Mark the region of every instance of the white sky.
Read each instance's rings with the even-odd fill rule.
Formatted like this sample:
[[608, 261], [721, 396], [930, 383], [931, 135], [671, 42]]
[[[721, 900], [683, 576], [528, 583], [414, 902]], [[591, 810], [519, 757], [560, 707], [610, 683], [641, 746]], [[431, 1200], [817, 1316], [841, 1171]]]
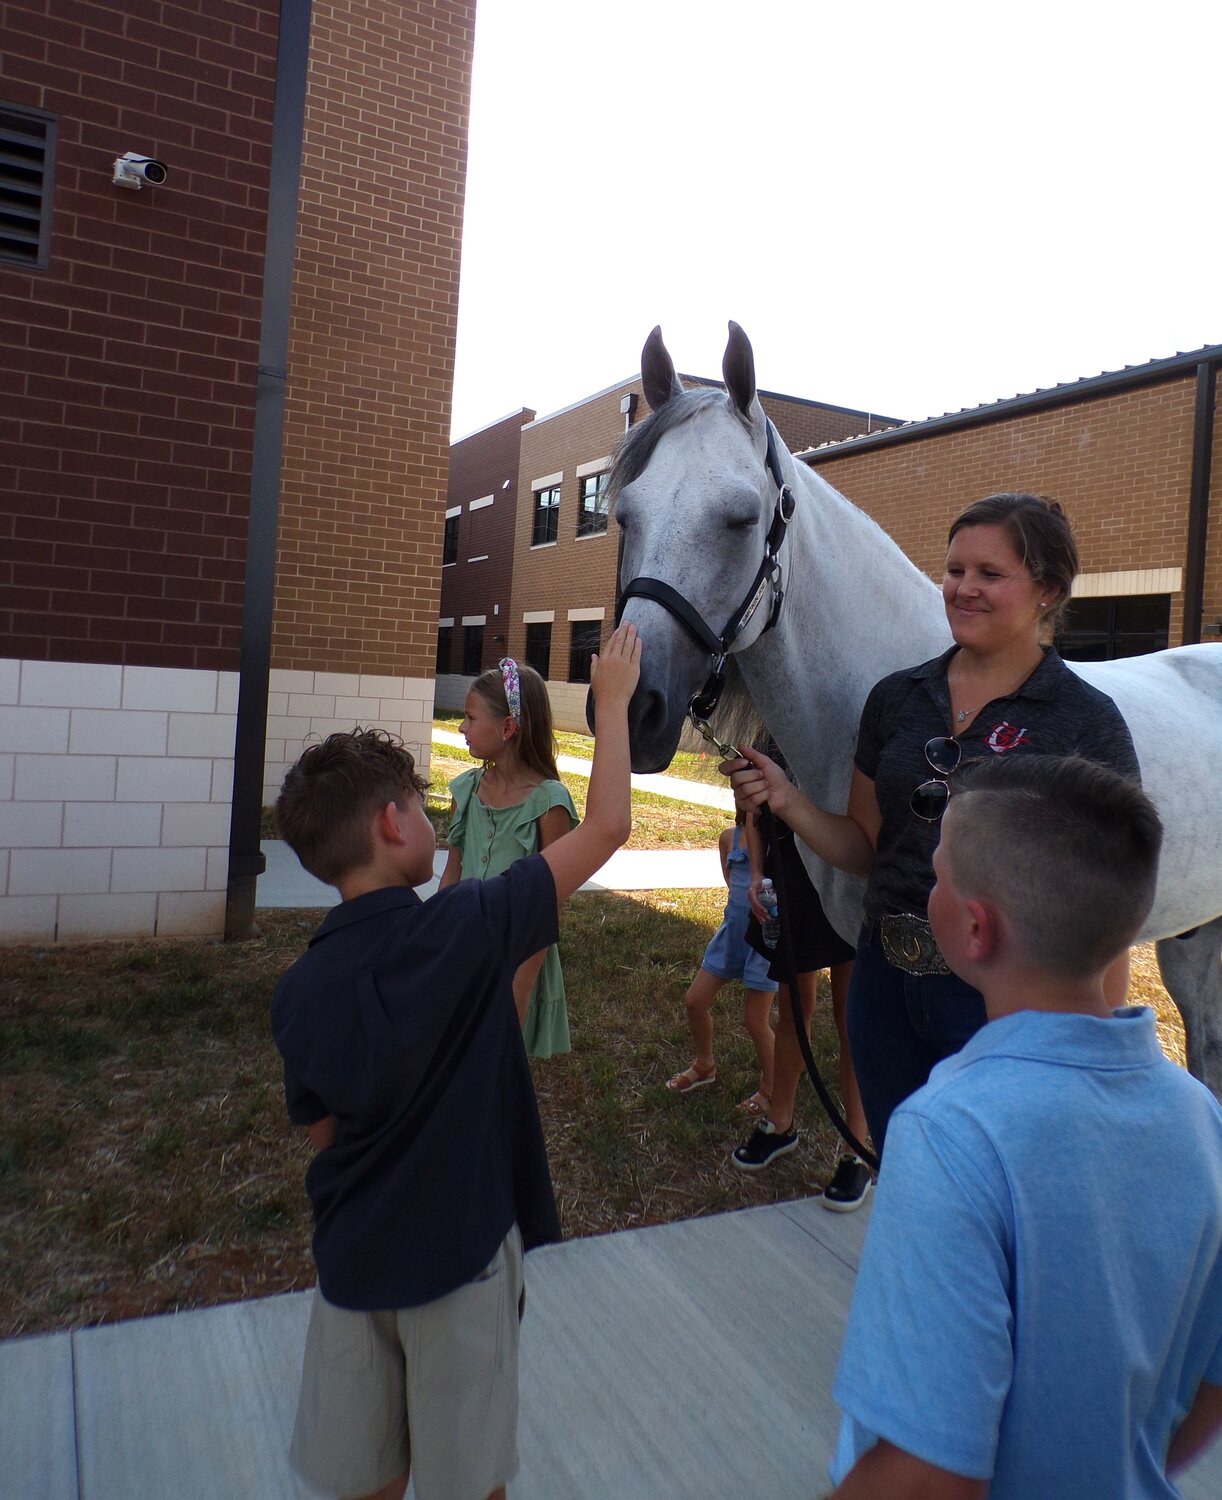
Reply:
[[830, 4], [819, 0], [479, 0], [452, 433], [458, 438], [525, 404], [544, 415], [632, 374], [652, 325], [659, 322], [679, 370], [718, 377], [729, 317], [750, 335], [761, 387], [899, 417], [922, 418], [1222, 341], [1219, 287], [1222, 199], [1218, 181], [1222, 7], [1204, 0], [1128, 4], [1036, 0]]

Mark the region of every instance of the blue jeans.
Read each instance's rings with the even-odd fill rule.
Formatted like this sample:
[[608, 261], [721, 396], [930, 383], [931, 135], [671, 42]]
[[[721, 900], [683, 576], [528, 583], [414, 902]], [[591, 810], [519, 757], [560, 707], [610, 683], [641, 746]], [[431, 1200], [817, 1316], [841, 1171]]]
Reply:
[[863, 928], [855, 958], [846, 1007], [847, 1031], [862, 1102], [876, 1153], [881, 1157], [889, 1119], [896, 1106], [925, 1083], [934, 1065], [959, 1050], [987, 1020], [982, 994], [954, 975], [911, 975], [891, 965], [885, 957], [876, 923]]

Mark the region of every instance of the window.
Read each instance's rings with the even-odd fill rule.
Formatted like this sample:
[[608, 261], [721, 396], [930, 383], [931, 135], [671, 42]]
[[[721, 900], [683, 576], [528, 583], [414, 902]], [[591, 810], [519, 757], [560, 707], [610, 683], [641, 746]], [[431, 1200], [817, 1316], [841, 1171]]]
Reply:
[[531, 623], [526, 626], [525, 660], [542, 678], [547, 679], [550, 671], [551, 623]]
[[457, 559], [458, 541], [459, 513], [446, 517], [444, 531], [442, 567], [455, 563]]
[[1078, 661], [1098, 661], [1143, 654], [1165, 649], [1169, 639], [1170, 595], [1149, 595], [1124, 597], [1072, 599], [1056, 643], [1064, 659]]
[[609, 475], [605, 472], [600, 474], [585, 476], [580, 481], [580, 505], [577, 523], [577, 536], [586, 536], [606, 533], [608, 524], [608, 508], [607, 491]]
[[438, 627], [435, 672], [440, 675], [448, 674], [451, 670], [453, 631], [451, 626]]
[[568, 682], [590, 682], [591, 672], [591, 658], [599, 649], [602, 622], [598, 620], [587, 621], [574, 621], [571, 625], [571, 643]]
[[469, 625], [463, 627], [462, 673], [466, 675], [478, 675], [482, 669], [484, 625]]
[[531, 545], [537, 546], [556, 542], [558, 533], [558, 516], [560, 500], [560, 487], [556, 486], [538, 490], [534, 492], [535, 505], [533, 517]]
[[0, 108], [0, 260], [34, 269], [46, 268], [49, 255], [51, 202], [56, 126], [53, 118], [40, 112]]
[[467, 563], [488, 560], [491, 550], [494, 517], [491, 498], [471, 502], [468, 507], [467, 530], [465, 549]]

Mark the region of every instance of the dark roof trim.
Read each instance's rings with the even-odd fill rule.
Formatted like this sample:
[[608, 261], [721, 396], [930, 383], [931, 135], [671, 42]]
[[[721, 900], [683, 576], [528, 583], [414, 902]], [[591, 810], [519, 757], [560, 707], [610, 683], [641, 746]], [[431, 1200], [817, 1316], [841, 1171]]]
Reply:
[[[757, 395], [761, 398], [767, 398], [798, 406], [812, 408], [822, 411], [859, 417], [864, 420], [895, 424], [902, 423], [905, 419], [886, 416], [880, 413], [845, 407], [820, 401], [757, 388]], [[705, 377], [681, 374], [679, 378], [683, 382], [700, 386], [721, 389], [723, 382]]]
[[1073, 382], [960, 412], [911, 423], [870, 435], [841, 440], [795, 455], [812, 466], [876, 448], [918, 440], [927, 436], [968, 429], [1017, 416], [1088, 401], [1126, 389], [1157, 385], [1178, 379], [1191, 379], [1201, 363], [1216, 365], [1222, 361], [1222, 345], [1207, 345], [1197, 350]]

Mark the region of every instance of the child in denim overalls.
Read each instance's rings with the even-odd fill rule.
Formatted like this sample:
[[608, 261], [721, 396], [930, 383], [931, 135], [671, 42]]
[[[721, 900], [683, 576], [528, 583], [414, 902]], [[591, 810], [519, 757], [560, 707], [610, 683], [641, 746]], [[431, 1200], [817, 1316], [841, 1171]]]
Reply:
[[716, 1067], [712, 1050], [713, 1026], [710, 1008], [717, 993], [728, 980], [741, 980], [744, 987], [744, 1022], [754, 1044], [760, 1068], [759, 1088], [740, 1106], [750, 1115], [766, 1114], [772, 1090], [773, 1033], [768, 1020], [778, 982], [768, 976], [769, 962], [746, 944], [745, 935], [749, 914], [748, 889], [752, 880], [752, 869], [743, 827], [744, 813], [738, 812], [734, 827], [723, 830], [719, 840], [722, 869], [729, 891], [721, 925], [708, 944], [700, 968], [684, 998], [693, 1051], [691, 1065], [668, 1079], [667, 1088], [683, 1094], [716, 1082]]

